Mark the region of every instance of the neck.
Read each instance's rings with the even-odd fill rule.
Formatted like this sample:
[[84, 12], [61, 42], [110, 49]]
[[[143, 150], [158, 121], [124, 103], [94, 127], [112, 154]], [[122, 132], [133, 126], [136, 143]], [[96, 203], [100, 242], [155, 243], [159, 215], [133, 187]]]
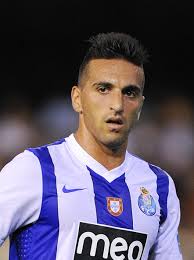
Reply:
[[106, 168], [110, 170], [117, 167], [122, 164], [125, 158], [126, 148], [127, 144], [122, 145], [117, 148], [110, 148], [97, 141], [95, 138], [90, 136], [91, 135], [83, 134], [78, 128], [78, 130], [74, 135], [74, 136], [76, 140], [85, 151], [92, 156], [92, 157]]

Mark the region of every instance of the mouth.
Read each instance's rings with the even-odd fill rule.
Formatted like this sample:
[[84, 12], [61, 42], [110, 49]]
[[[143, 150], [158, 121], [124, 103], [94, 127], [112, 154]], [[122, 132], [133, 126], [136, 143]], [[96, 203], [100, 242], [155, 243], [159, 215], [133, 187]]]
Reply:
[[111, 118], [107, 120], [106, 123], [115, 124], [122, 125], [123, 124], [123, 120], [120, 118]]
[[117, 130], [117, 131], [123, 127], [124, 123], [122, 119], [120, 118], [112, 117], [108, 119], [107, 118], [106, 123], [107, 123], [109, 127], [112, 131]]

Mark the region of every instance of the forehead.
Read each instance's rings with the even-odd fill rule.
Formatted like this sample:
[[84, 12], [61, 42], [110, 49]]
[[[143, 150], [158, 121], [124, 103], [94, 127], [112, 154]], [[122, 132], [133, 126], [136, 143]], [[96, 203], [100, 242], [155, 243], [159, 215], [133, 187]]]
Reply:
[[87, 78], [91, 83], [97, 81], [107, 81], [114, 85], [117, 85], [122, 86], [131, 84], [140, 86], [140, 87], [144, 85], [144, 72], [143, 68], [121, 59], [94, 59], [89, 62], [87, 66]]

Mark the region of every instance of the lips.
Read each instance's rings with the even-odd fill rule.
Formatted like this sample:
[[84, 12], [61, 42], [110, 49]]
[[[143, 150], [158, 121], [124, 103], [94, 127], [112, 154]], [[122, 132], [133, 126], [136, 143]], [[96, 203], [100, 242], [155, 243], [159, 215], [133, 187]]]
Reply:
[[115, 132], [115, 131], [117, 132], [123, 127], [124, 123], [122, 119], [123, 118], [118, 117], [120, 118], [116, 117], [110, 117], [112, 118], [108, 118], [106, 121], [107, 124], [110, 130]]
[[112, 117], [108, 119], [107, 118], [106, 123], [112, 124], [116, 124], [121, 125], [123, 124], [123, 120], [120, 118], [116, 118]]

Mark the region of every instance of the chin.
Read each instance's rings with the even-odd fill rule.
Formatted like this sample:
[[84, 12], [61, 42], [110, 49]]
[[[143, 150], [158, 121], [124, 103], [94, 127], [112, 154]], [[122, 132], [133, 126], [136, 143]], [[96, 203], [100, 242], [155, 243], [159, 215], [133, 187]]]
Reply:
[[110, 137], [105, 139], [107, 140], [104, 140], [103, 144], [107, 147], [113, 150], [115, 149], [119, 149], [122, 145], [126, 143], [127, 138], [123, 136], [119, 136], [121, 137]]

